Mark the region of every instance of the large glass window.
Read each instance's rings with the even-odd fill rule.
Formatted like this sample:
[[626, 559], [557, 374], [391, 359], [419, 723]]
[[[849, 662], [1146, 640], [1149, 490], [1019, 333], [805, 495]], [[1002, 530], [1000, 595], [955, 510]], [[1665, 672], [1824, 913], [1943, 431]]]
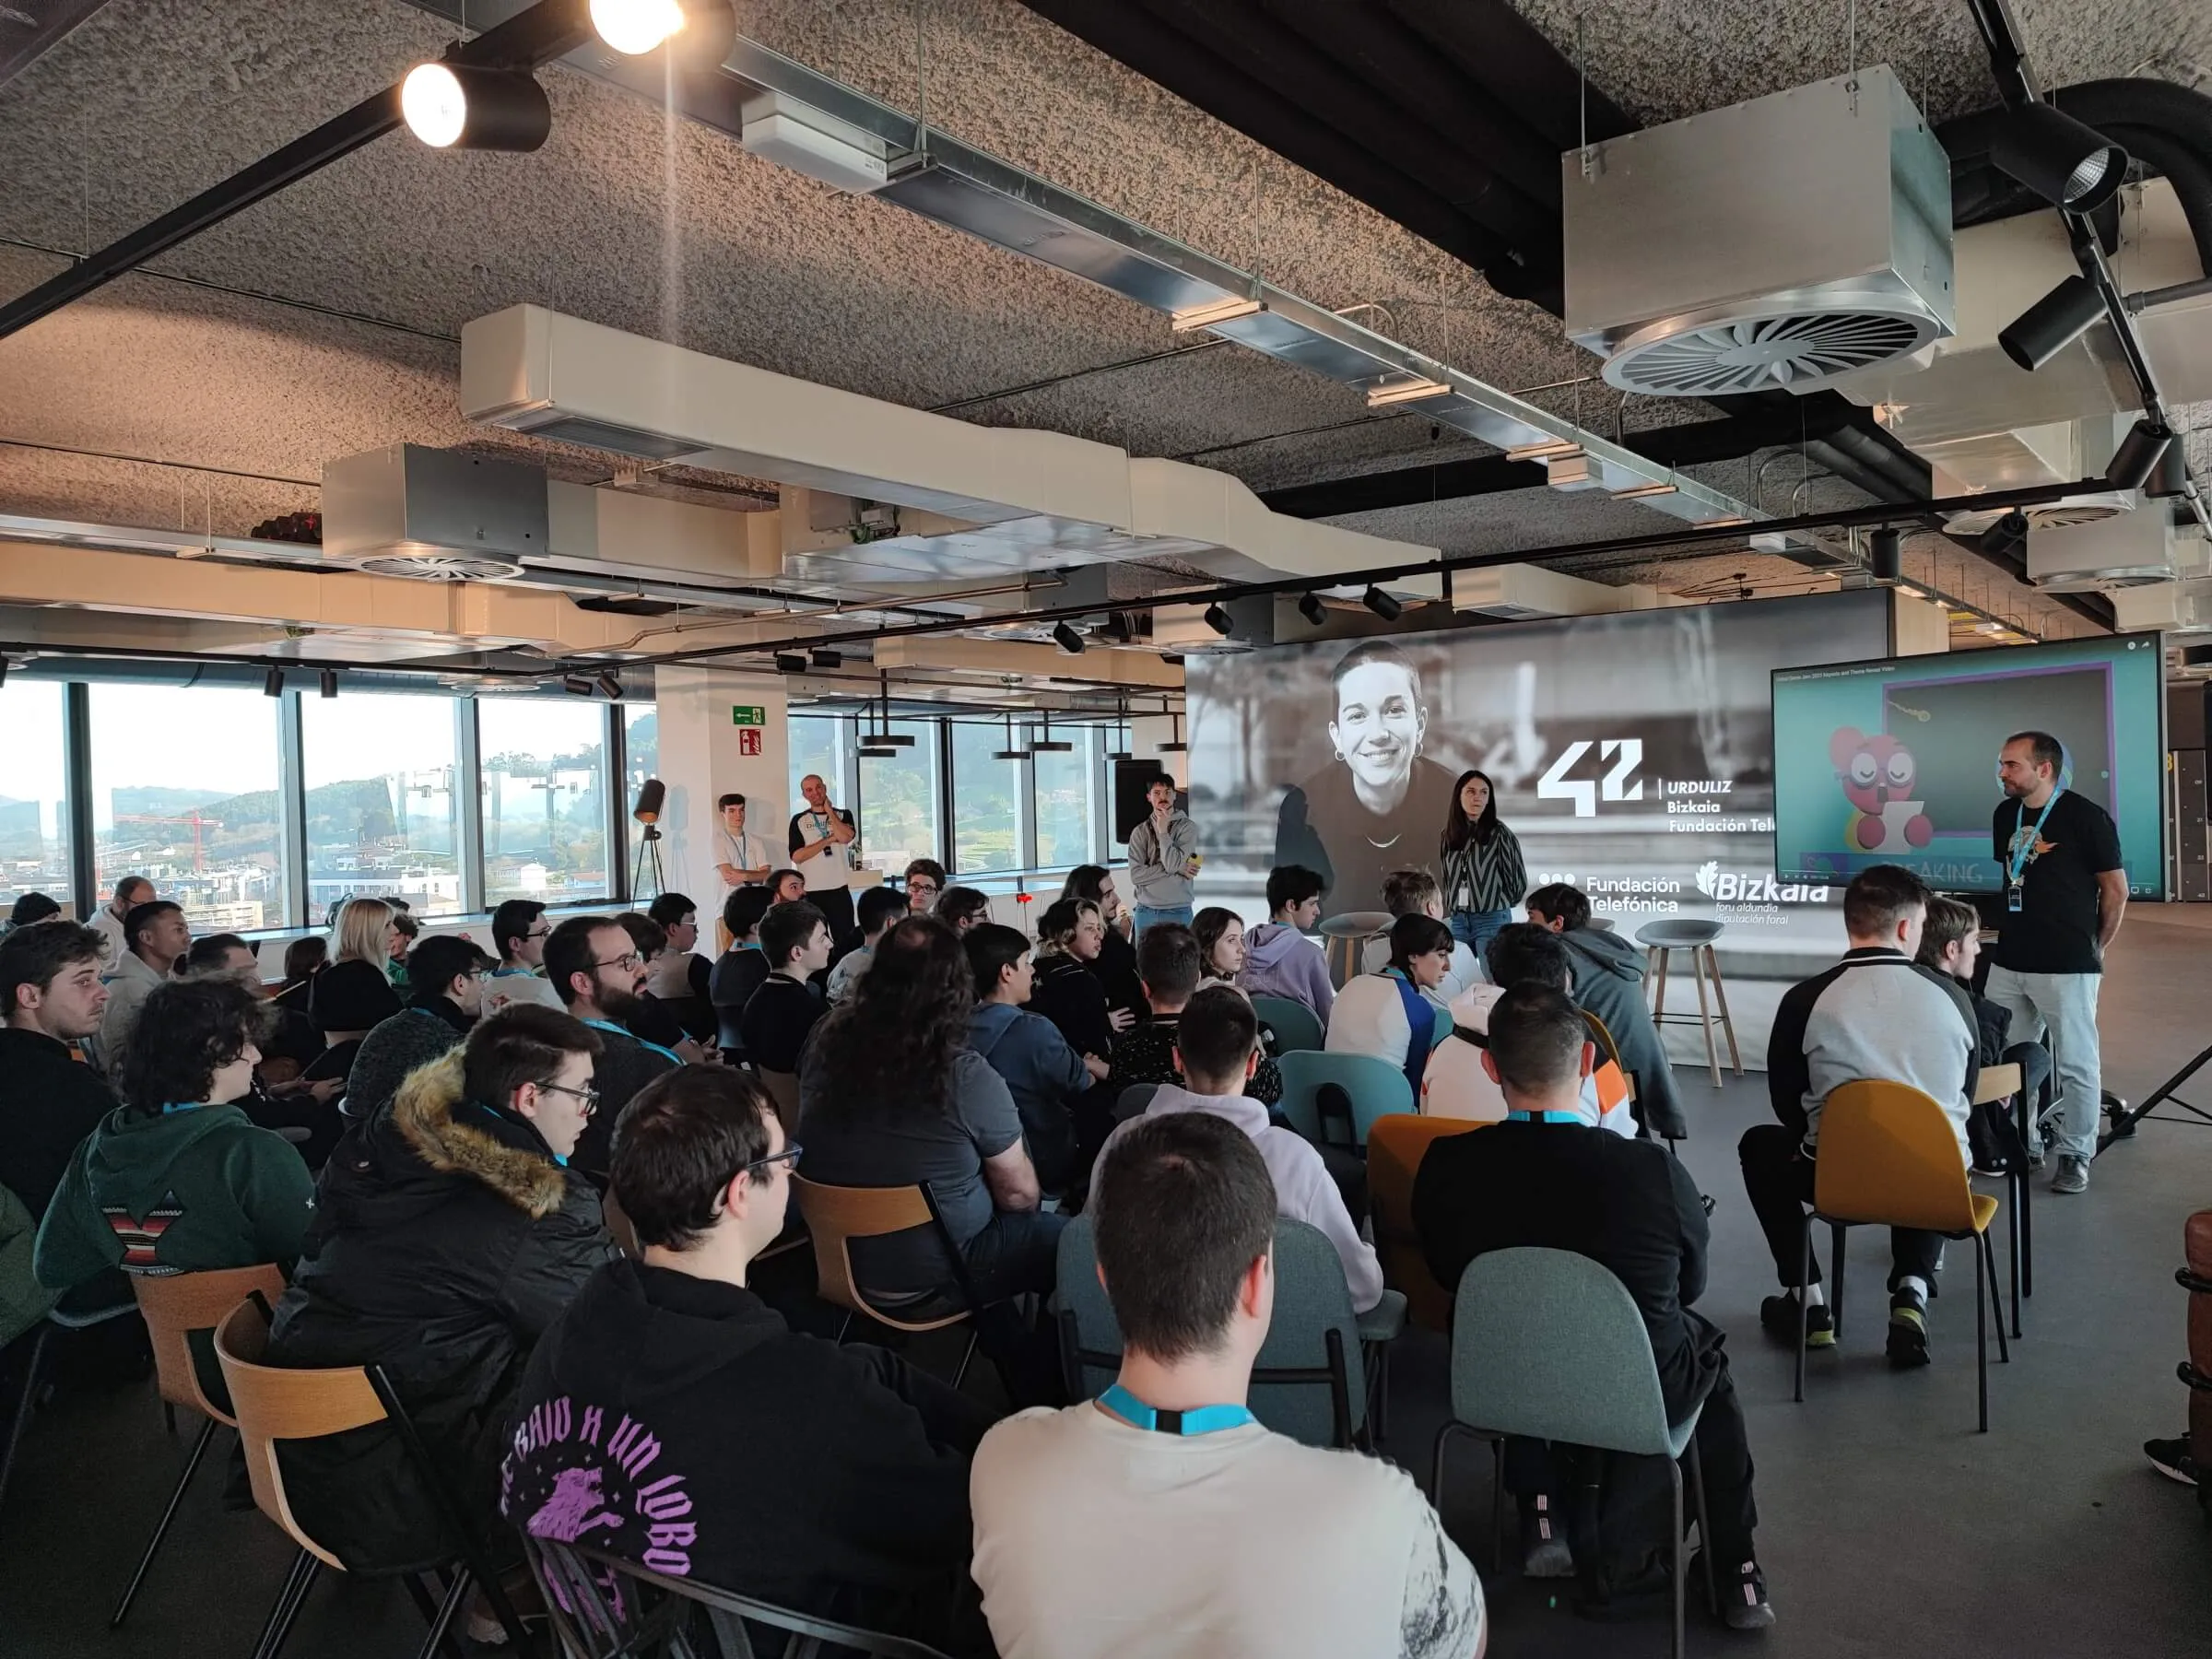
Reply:
[[281, 925], [285, 919], [278, 752], [278, 700], [250, 689], [96, 684], [90, 687], [94, 843], [97, 889], [104, 898], [121, 875], [144, 875], [152, 880], [159, 896], [181, 903], [197, 934]]
[[938, 857], [941, 814], [936, 778], [935, 722], [893, 722], [888, 734], [912, 736], [913, 743], [889, 758], [859, 759], [859, 819], [864, 866], [897, 877], [912, 858]]
[[41, 891], [66, 907], [72, 899], [65, 749], [65, 687], [57, 682], [31, 681], [18, 676], [0, 687], [0, 733], [6, 733], [6, 763], [0, 780], [0, 899], [9, 902], [28, 892]]
[[952, 796], [954, 803], [954, 874], [962, 875], [1014, 869], [1019, 865], [1017, 801], [1019, 785], [1019, 762], [994, 759], [994, 753], [1008, 747], [1004, 724], [955, 722], [952, 725]]
[[608, 895], [604, 705], [486, 697], [477, 701], [487, 903], [494, 906], [510, 898], [527, 897], [555, 905]]
[[[852, 804], [840, 799], [844, 793], [843, 754], [849, 723], [838, 717], [795, 716], [788, 721], [789, 786], [786, 806], [789, 812], [798, 811], [804, 802], [800, 783], [807, 775], [819, 774], [825, 781], [835, 804], [847, 806]], [[770, 833], [770, 827], [755, 822], [748, 813], [747, 829], [756, 833]], [[771, 840], [780, 851], [783, 843], [771, 835]]]
[[[1073, 742], [1070, 752], [1038, 752], [1033, 755], [1037, 861], [1041, 867], [1062, 867], [1090, 862], [1093, 854], [1093, 827], [1098, 766], [1095, 759], [1096, 735], [1090, 728], [1058, 728], [1053, 740]], [[1032, 739], [1043, 734], [1032, 730]]]
[[659, 774], [657, 711], [652, 703], [626, 703], [621, 707], [624, 724], [624, 752], [627, 785], [621, 805], [626, 810], [634, 806], [640, 789], [645, 781]]
[[308, 876], [308, 923], [320, 926], [336, 903], [348, 896], [399, 897], [418, 915], [457, 914], [463, 908], [457, 796], [454, 790], [455, 701], [442, 697], [355, 693], [335, 699], [300, 698]]

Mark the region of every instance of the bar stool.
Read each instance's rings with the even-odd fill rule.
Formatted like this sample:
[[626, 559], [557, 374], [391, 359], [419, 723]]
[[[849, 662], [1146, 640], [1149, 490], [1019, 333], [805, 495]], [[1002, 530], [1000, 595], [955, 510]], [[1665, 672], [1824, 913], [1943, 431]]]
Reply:
[[1396, 919], [1388, 912], [1344, 912], [1323, 919], [1318, 929], [1327, 941], [1324, 948], [1333, 985], [1338, 990], [1361, 972], [1361, 959], [1365, 942], [1388, 931]]
[[[1647, 976], [1653, 985], [1653, 1016], [1654, 1024], [1697, 1022], [1701, 1026], [1713, 1087], [1723, 1087], [1713, 1034], [1714, 1016], [1707, 997], [1706, 980], [1710, 973], [1713, 998], [1718, 1005], [1717, 1021], [1725, 1034], [1733, 1070], [1740, 1077], [1744, 1072], [1712, 943], [1724, 931], [1724, 924], [1708, 920], [1677, 919], [1650, 922], [1638, 931], [1635, 940], [1647, 947]], [[1666, 1013], [1665, 1006], [1669, 956], [1677, 949], [1687, 949], [1691, 956], [1700, 1007], [1698, 1015]]]

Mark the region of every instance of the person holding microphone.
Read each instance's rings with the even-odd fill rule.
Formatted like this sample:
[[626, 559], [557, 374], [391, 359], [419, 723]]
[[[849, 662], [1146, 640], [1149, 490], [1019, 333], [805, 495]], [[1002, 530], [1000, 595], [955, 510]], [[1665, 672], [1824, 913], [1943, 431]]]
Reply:
[[856, 863], [856, 827], [853, 812], [832, 806], [824, 779], [810, 773], [800, 781], [806, 808], [794, 815], [788, 826], [788, 848], [793, 866], [803, 876], [806, 900], [820, 910], [836, 941], [847, 941], [856, 929], [850, 884]]

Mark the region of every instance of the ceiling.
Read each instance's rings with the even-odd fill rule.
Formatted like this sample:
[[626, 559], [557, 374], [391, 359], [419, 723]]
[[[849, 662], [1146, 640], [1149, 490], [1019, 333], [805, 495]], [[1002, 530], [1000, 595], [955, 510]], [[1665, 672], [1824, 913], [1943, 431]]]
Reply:
[[[532, 156], [436, 154], [398, 135], [360, 151], [0, 345], [0, 512], [243, 533], [263, 517], [313, 506], [324, 461], [395, 441], [525, 453], [578, 483], [609, 478], [610, 457], [467, 425], [457, 410], [458, 332], [471, 319], [524, 301], [712, 354], [985, 425], [1041, 428], [1225, 470], [1262, 491], [1495, 453], [1416, 415], [1371, 416], [1359, 393], [1230, 345], [1092, 374], [1179, 344], [1157, 312], [880, 202], [840, 194], [604, 83], [559, 67], [543, 75], [556, 117], [548, 144]], [[1606, 431], [1714, 417], [1712, 407], [1618, 399], [1542, 304], [1498, 292], [1449, 235], [1443, 246], [1205, 112], [1041, 15], [1085, 7], [990, 0], [741, 0], [744, 32], [1053, 182], [1488, 381]], [[17, 294], [394, 79], [452, 38], [452, 25], [406, 0], [108, 0], [0, 87], [0, 294]], [[1845, 65], [1844, 7], [1782, 0], [1720, 8], [1686, 0], [1522, 1], [1525, 21], [1571, 57], [1579, 24], [1596, 101], [1631, 124], [1667, 119], [1830, 75]], [[2212, 59], [2212, 12], [2188, 0], [2126, 0], [2091, 9], [2043, 0], [2018, 7], [2030, 51], [2054, 83], [2140, 70], [2188, 82]], [[1670, 522], [1632, 504], [1532, 488], [1347, 515], [1346, 526], [1455, 551], [1495, 551], [1662, 529]], [[1860, 61], [1888, 57], [1941, 116], [1993, 100], [1962, 3], [1859, 7]], [[1688, 473], [1746, 496], [1763, 468], [1767, 505], [1853, 506], [1867, 497], [1806, 467], [1775, 446]], [[1992, 606], [2051, 633], [2083, 631], [2081, 618], [1977, 566], [1971, 577]], [[1781, 582], [1794, 569], [1740, 554], [1683, 569], [1609, 560], [1603, 579], [1702, 582], [1715, 562]], [[81, 0], [18, 0], [31, 15], [87, 12]], [[1413, 17], [1444, 0], [1376, 0], [1369, 8]], [[1908, 563], [1958, 551], [1916, 536]], [[1289, 0], [1241, 1], [1240, 10], [1298, 13]], [[2212, 472], [2212, 444], [2196, 432], [2195, 465]]]

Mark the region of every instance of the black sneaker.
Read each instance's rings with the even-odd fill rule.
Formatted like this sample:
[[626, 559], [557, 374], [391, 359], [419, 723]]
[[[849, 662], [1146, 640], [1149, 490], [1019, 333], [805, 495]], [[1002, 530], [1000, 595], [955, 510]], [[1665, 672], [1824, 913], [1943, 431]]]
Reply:
[[1543, 1494], [1522, 1500], [1520, 1509], [1521, 1531], [1524, 1576], [1533, 1579], [1569, 1579], [1576, 1575], [1574, 1559], [1562, 1525]]
[[[1798, 1293], [1794, 1289], [1780, 1295], [1764, 1299], [1760, 1308], [1760, 1324], [1769, 1334], [1784, 1342], [1795, 1342], [1799, 1327]], [[1808, 1349], [1832, 1347], [1836, 1341], [1831, 1310], [1824, 1302], [1809, 1306], [1805, 1314], [1806, 1346]]]
[[2191, 1439], [2185, 1434], [2176, 1439], [2146, 1441], [2143, 1447], [2146, 1455], [2159, 1473], [2179, 1483], [2193, 1487], [2199, 1486], [2199, 1470], [2191, 1453]]
[[1930, 1364], [1924, 1301], [1909, 1289], [1900, 1289], [1892, 1295], [1886, 1347], [1887, 1357], [1893, 1369], [1912, 1369]]
[[[1767, 1630], [1775, 1623], [1775, 1614], [1769, 1599], [1762, 1573], [1755, 1560], [1746, 1560], [1732, 1573], [1724, 1569], [1716, 1571], [1716, 1589], [1720, 1597], [1719, 1616], [1729, 1628], [1741, 1630]], [[1692, 1559], [1689, 1567], [1691, 1585], [1702, 1586], [1704, 1553], [1701, 1549]]]

